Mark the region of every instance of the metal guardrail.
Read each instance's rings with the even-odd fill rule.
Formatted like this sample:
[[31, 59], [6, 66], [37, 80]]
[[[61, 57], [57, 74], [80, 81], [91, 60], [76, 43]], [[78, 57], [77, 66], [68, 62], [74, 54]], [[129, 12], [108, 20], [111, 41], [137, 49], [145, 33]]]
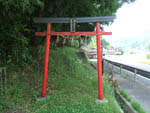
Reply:
[[150, 72], [148, 71], [147, 71], [137, 68], [130, 66], [120, 63], [108, 60], [103, 58], [103, 60], [108, 62], [116, 66], [120, 67], [120, 71], [122, 68], [132, 72], [136, 74], [134, 75], [138, 74], [142, 76], [150, 79]]

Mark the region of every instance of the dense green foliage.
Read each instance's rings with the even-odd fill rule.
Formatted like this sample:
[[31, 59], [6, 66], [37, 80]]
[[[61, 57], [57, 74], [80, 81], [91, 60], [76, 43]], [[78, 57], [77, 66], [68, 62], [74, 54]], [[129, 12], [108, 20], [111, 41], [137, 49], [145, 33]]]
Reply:
[[[30, 113], [119, 113], [119, 106], [116, 104], [113, 89], [111, 85], [108, 81], [108, 76], [103, 76], [103, 86], [104, 98], [108, 98], [108, 102], [101, 105], [95, 102], [98, 96], [97, 73], [95, 69], [90, 66], [90, 64], [83, 64], [81, 59], [78, 58], [76, 54], [79, 50], [71, 48], [63, 47], [65, 48], [60, 48], [55, 50], [51, 50], [50, 55], [49, 70], [47, 88], [47, 99], [43, 100], [39, 102], [37, 100], [40, 96], [42, 85], [42, 76], [43, 74], [41, 70], [43, 65], [39, 62], [43, 62], [43, 57], [39, 57], [37, 63], [32, 65], [27, 65], [24, 70], [17, 71], [13, 71], [9, 70], [7, 76], [6, 95], [0, 95], [0, 110], [1, 112], [5, 111], [5, 113], [18, 111], [18, 113], [23, 113], [21, 112]], [[44, 54], [44, 48], [41, 48], [40, 54]]]
[[[92, 48], [97, 48], [96, 36], [94, 36], [91, 38], [91, 42], [90, 40], [89, 46]], [[101, 39], [101, 44], [103, 48], [107, 48], [111, 46], [110, 45], [108, 41], [106, 41], [102, 36]]]
[[[44, 25], [34, 24], [33, 21], [33, 17], [47, 16], [48, 17], [72, 17], [99, 16], [103, 16], [110, 15], [108, 16], [114, 15], [117, 10], [122, 4], [126, 2], [131, 2], [135, 0], [80, 0], [28, 0], [0, 0], [0, 12], [1, 10], [0, 17], [0, 40], [1, 44], [0, 45], [0, 65], [3, 65], [8, 66], [13, 63], [18, 64], [22, 64], [26, 62], [32, 63], [32, 55], [37, 56], [37, 52], [35, 52], [39, 49], [38, 47], [43, 41], [46, 38], [38, 38], [34, 36], [34, 32], [37, 31], [45, 30], [46, 26]], [[69, 29], [68, 25], [64, 24], [57, 24], [52, 27], [53, 32], [54, 31], [61, 31], [61, 30], [65, 31], [69, 30]], [[90, 24], [84, 24], [81, 26], [79, 24], [77, 30], [83, 31], [81, 30], [92, 30], [94, 29], [94, 25]]]
[[33, 1], [27, 0], [22, 1], [14, 0], [3, 0], [1, 1], [0, 2], [0, 8], [1, 12], [0, 15], [0, 25], [1, 23], [0, 30], [0, 43], [1, 41], [0, 48], [0, 58], [2, 65], [10, 64], [12, 62], [19, 64], [17, 63], [22, 63], [28, 61], [32, 58], [31, 57], [29, 53], [29, 48], [31, 45], [31, 40], [34, 34], [34, 28], [32, 20], [32, 18], [35, 14], [35, 12], [38, 8], [38, 7], [42, 6], [42, 2], [41, 4], [40, 0], [31, 0]]
[[147, 59], [150, 59], [150, 54], [146, 54]]

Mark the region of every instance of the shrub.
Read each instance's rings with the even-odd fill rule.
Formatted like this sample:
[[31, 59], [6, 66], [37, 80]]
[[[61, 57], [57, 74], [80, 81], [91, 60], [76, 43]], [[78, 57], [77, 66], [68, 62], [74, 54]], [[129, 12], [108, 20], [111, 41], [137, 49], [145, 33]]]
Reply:
[[146, 113], [145, 110], [142, 109], [140, 104], [134, 101], [131, 103], [131, 104], [134, 109], [139, 113]]
[[130, 54], [136, 54], [136, 52], [131, 51]]
[[146, 55], [147, 59], [150, 59], [150, 54], [148, 54]]
[[122, 90], [120, 90], [120, 94], [129, 102], [131, 102], [131, 98], [127, 95], [127, 93]]

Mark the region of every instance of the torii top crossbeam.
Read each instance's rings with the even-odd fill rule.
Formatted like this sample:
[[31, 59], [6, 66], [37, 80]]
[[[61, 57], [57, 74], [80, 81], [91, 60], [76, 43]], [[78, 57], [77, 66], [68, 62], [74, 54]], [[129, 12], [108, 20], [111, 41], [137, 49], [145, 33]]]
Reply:
[[[75, 36], [80, 35], [84, 35], [89, 36], [96, 35], [97, 37], [97, 61], [98, 79], [98, 89], [99, 99], [103, 99], [103, 95], [102, 78], [102, 65], [101, 60], [102, 62], [101, 55], [101, 38], [100, 40], [101, 35], [110, 35], [113, 33], [109, 32], [104, 32], [100, 30], [100, 26], [99, 22], [109, 22], [114, 20], [115, 18], [115, 16], [104, 16], [100, 17], [89, 17], [71, 18], [45, 18], [47, 17], [34, 18], [34, 22], [37, 23], [47, 23], [47, 32], [36, 32], [35, 35], [38, 36], [46, 36], [46, 42], [45, 53], [44, 70], [43, 82], [42, 93], [42, 97], [45, 97], [46, 95], [47, 80], [48, 70], [48, 59], [49, 55], [50, 37], [53, 35], [65, 35], [69, 36], [73, 35]], [[93, 23], [95, 22], [96, 24], [96, 31], [92, 32], [75, 32], [75, 24], [78, 23]], [[51, 29], [51, 24], [53, 23], [70, 23], [71, 32], [52, 32]]]
[[101, 22], [111, 22], [112, 21], [117, 17], [113, 16], [100, 16], [96, 17], [85, 17], [71, 18], [55, 18], [43, 17], [45, 18], [42, 17], [34, 18], [34, 22], [37, 23], [70, 23], [70, 20], [73, 20], [71, 19], [75, 20], [76, 23], [86, 23]]
[[[75, 32], [75, 27], [76, 23], [87, 23], [102, 22], [109, 22], [114, 20], [115, 18], [115, 16], [102, 16], [97, 17], [87, 17], [71, 18], [48, 18], [46, 17], [34, 18], [34, 22], [37, 23], [70, 23], [70, 31], [72, 32], [50, 32], [50, 35], [61, 35], [72, 36], [70, 35], [74, 36], [81, 35], [90, 36], [97, 35], [96, 32], [97, 31], [91, 32]], [[38, 36], [46, 36], [47, 33], [45, 32], [36, 32], [35, 35]], [[112, 35], [112, 33], [110, 32], [102, 32], [101, 30], [101, 35]]]

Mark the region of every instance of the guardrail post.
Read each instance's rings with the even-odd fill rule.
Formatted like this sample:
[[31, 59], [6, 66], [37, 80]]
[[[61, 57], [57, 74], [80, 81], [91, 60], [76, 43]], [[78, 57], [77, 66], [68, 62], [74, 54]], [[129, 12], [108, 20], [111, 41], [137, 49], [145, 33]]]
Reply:
[[112, 62], [112, 71], [113, 73], [114, 64]]
[[122, 73], [122, 65], [120, 65], [120, 76]]
[[137, 70], [135, 68], [134, 73], [134, 83], [136, 80], [136, 76]]
[[112, 62], [112, 73], [111, 71], [112, 75], [112, 78], [114, 78], [114, 72], [113, 74], [114, 70], [114, 64]]
[[103, 58], [103, 71], [104, 73], [105, 65], [105, 60]]
[[109, 63], [108, 60], [106, 65], [109, 69]]

